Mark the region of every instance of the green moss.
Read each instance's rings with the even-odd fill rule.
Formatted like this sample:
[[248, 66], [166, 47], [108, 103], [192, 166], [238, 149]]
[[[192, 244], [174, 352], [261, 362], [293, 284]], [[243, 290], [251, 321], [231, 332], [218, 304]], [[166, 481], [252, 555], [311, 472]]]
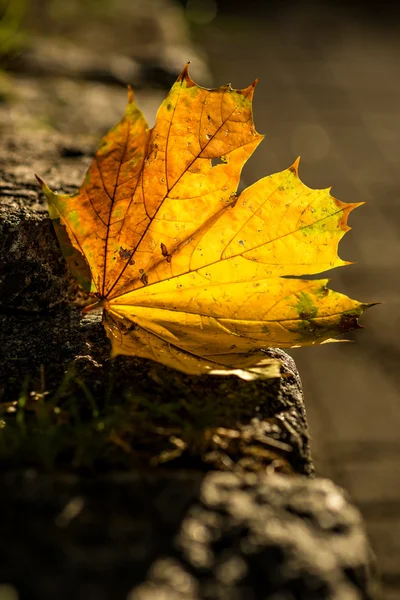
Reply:
[[210, 386], [210, 377], [196, 378], [196, 390], [193, 386], [193, 379], [166, 369], [162, 379], [154, 381], [144, 370], [142, 378], [139, 370], [133, 387], [120, 389], [120, 369], [115, 380], [112, 367], [107, 380], [100, 391], [89, 389], [82, 377], [69, 370], [58, 388], [53, 393], [33, 391], [28, 380], [23, 384], [19, 398], [12, 403], [0, 405], [0, 465], [4, 468], [31, 467], [49, 471], [103, 471], [119, 469], [146, 468], [177, 459], [187, 460], [189, 466], [196, 460], [201, 462], [206, 452], [210, 451], [210, 431], [222, 426], [228, 429], [237, 429], [239, 423], [249, 423], [262, 405], [267, 405], [272, 418], [276, 405], [278, 380], [248, 382], [244, 385], [236, 378], [218, 378], [216, 387]]
[[8, 1], [0, 0], [0, 56], [9, 55], [20, 50], [23, 45], [27, 35], [22, 31], [22, 23], [27, 11], [27, 0], [10, 0]]

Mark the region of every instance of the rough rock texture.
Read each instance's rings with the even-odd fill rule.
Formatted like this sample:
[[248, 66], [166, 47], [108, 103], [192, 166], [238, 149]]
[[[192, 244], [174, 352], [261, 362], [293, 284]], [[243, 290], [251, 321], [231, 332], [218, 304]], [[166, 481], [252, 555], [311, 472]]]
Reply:
[[66, 268], [55, 239], [50, 221], [43, 207], [33, 210], [27, 207], [19, 207], [12, 201], [2, 200], [0, 211], [1, 260], [0, 265], [0, 308], [24, 311], [36, 311], [47, 310], [64, 299], [68, 290], [69, 277]]
[[132, 474], [93, 480], [41, 476], [31, 471], [22, 474], [2, 476], [0, 502], [0, 580], [14, 586], [21, 600], [50, 600], [58, 599], [95, 600], [365, 600], [372, 597], [369, 550], [358, 511], [349, 504], [342, 491], [329, 481], [271, 474], [238, 476], [230, 473], [159, 472], [145, 475]]
[[[29, 375], [32, 389], [38, 390], [44, 373], [47, 389], [55, 391], [60, 387], [66, 369], [73, 365], [77, 376], [101, 405], [112, 384], [112, 397], [127, 398], [129, 394], [149, 397], [156, 404], [184, 402], [200, 415], [202, 408], [219, 406], [218, 412], [203, 415], [205, 426], [215, 428], [222, 427], [241, 432], [247, 440], [241, 448], [239, 440], [233, 440], [228, 452], [236, 462], [247, 454], [248, 441], [262, 447], [265, 455], [260, 455], [261, 464], [268, 464], [281, 456], [298, 472], [311, 474], [313, 470], [310, 454], [307, 427], [299, 377], [292, 359], [281, 351], [271, 351], [271, 356], [282, 360], [283, 378], [256, 382], [245, 382], [235, 377], [196, 377], [186, 376], [150, 361], [119, 356], [114, 362], [109, 359], [109, 346], [99, 316], [82, 317], [79, 310], [65, 308], [46, 314], [0, 314], [0, 342], [5, 360], [0, 363], [0, 390], [5, 400], [15, 400], [21, 391], [22, 383]], [[84, 396], [77, 386], [72, 391], [84, 402]], [[168, 437], [165, 437], [165, 451], [169, 448]], [[155, 434], [154, 443], [160, 438]]]
[[[0, 308], [31, 312], [46, 310], [66, 300], [66, 295], [70, 282], [65, 263], [60, 253], [55, 235], [35, 177], [36, 173], [49, 180], [49, 185], [54, 185], [56, 189], [71, 192], [77, 188], [90, 161], [90, 154], [93, 149], [90, 139], [76, 139], [58, 134], [39, 131], [30, 131], [20, 135], [10, 132], [3, 135], [0, 150]], [[76, 287], [69, 293], [73, 297]]]

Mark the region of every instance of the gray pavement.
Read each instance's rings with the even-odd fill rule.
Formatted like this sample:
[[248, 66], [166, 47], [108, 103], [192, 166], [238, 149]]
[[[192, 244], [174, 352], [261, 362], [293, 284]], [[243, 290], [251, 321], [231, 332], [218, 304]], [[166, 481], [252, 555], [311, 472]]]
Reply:
[[312, 438], [312, 447], [319, 474], [328, 476], [347, 489], [364, 514], [382, 574], [385, 600], [400, 598], [400, 238], [400, 37], [394, 29], [385, 29], [355, 13], [352, 18], [333, 8], [329, 10], [317, 4], [313, 10], [304, 10], [301, 2], [287, 10], [252, 18], [251, 11], [237, 19], [220, 17], [198, 33], [199, 41], [208, 51], [215, 84], [232, 83], [233, 87], [245, 87], [256, 77], [260, 78], [255, 97], [255, 121], [257, 130], [268, 135], [244, 170], [246, 185], [267, 174], [287, 168], [301, 154], [300, 176], [308, 186], [324, 188], [333, 185], [332, 194], [343, 201], [352, 202], [366, 201], [366, 205], [351, 213], [350, 224], [353, 229], [340, 244], [340, 256], [357, 264], [330, 272], [331, 286], [359, 300], [384, 302], [369, 311], [361, 321], [366, 328], [349, 336], [355, 342], [292, 351], [303, 381]]

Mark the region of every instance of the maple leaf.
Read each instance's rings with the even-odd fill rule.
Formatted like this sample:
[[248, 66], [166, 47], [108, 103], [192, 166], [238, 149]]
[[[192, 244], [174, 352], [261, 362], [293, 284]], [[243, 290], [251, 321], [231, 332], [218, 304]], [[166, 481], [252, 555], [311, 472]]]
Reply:
[[112, 345], [112, 354], [135, 355], [152, 359], [190, 374], [211, 373], [235, 373], [245, 378], [278, 375], [276, 364], [263, 356], [263, 349], [270, 347], [286, 348], [323, 343], [338, 334], [360, 327], [357, 319], [370, 304], [360, 303], [327, 288], [328, 279], [310, 280], [299, 278], [346, 264], [337, 254], [338, 243], [346, 231], [348, 214], [360, 204], [343, 203], [331, 196], [329, 189], [313, 190], [302, 183], [298, 175], [298, 160], [284, 171], [265, 177], [236, 195], [242, 167], [264, 137], [253, 128], [252, 99], [256, 81], [246, 89], [235, 90], [229, 85], [209, 90], [199, 86], [189, 77], [187, 65], [158, 110], [155, 126], [150, 130], [130, 91], [125, 116], [104, 138], [82, 185], [75, 197], [55, 194], [39, 179], [49, 204], [49, 212], [68, 264], [82, 286], [99, 300], [90, 308], [103, 307], [103, 323]]

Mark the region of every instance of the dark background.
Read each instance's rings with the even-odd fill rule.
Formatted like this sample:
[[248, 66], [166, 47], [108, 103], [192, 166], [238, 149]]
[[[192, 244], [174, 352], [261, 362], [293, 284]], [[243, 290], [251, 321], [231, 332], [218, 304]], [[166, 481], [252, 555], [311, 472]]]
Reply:
[[[231, 81], [233, 87], [245, 87], [258, 76], [254, 108], [256, 128], [267, 136], [244, 169], [243, 180], [247, 185], [265, 175], [285, 169], [300, 155], [300, 177], [312, 188], [332, 186], [332, 194], [347, 202], [367, 201], [349, 217], [353, 231], [347, 234], [340, 247], [341, 257], [358, 263], [330, 273], [332, 287], [357, 299], [383, 302], [362, 317], [365, 329], [349, 336], [354, 342], [292, 351], [303, 381], [314, 455], [319, 475], [330, 477], [348, 490], [365, 517], [382, 572], [385, 600], [400, 598], [400, 367], [400, 274], [399, 269], [400, 229], [400, 7], [395, 3], [370, 2], [222, 1], [181, 2], [88, 0], [77, 2], [13, 0], [15, 20], [0, 20], [0, 129], [42, 127], [49, 132], [61, 131], [98, 137], [120, 117], [126, 100], [125, 83], [132, 82], [151, 123], [160, 100], [186, 61], [193, 60], [192, 76], [202, 85], [220, 85]], [[59, 50], [61, 39], [89, 53], [91, 68], [83, 71], [79, 62]], [[106, 66], [110, 52], [127, 57], [142, 68], [138, 71]], [[94, 55], [105, 68], [93, 68]], [[52, 50], [43, 49], [43, 40], [50, 40]], [[170, 26], [170, 7], [176, 9]]]

